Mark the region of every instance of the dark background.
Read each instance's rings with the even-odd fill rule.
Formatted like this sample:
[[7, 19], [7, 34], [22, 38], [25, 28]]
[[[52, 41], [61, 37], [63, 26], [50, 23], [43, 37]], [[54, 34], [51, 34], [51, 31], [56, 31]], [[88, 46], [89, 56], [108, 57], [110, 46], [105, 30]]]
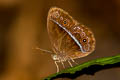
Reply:
[[[42, 54], [38, 51], [34, 53], [32, 49], [32, 47], [37, 46], [44, 49], [51, 50], [51, 47], [49, 39], [47, 32], [47, 26], [46, 28], [47, 20], [47, 14], [49, 9], [54, 6], [59, 7], [65, 10], [70, 13], [70, 15], [74, 17], [75, 19], [91, 28], [94, 33], [96, 40], [96, 50], [90, 55], [86, 57], [77, 60], [77, 62], [82, 63], [86, 61], [98, 58], [111, 56], [116, 55], [120, 53], [120, 0], [0, 0], [0, 80], [40, 80], [40, 79], [56, 72], [56, 67], [50, 55], [46, 54]], [[120, 80], [120, 68], [111, 68], [113, 69], [108, 69], [97, 72], [94, 76], [86, 75], [81, 76], [75, 79], [76, 80]]]

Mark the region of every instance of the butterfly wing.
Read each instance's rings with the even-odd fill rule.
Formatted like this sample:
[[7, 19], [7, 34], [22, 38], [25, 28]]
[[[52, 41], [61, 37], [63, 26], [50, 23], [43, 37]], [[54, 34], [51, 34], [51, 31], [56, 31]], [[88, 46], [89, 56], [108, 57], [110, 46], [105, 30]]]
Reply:
[[[74, 59], [77, 58], [85, 56], [92, 52], [94, 49], [95, 44], [95, 40], [92, 32], [86, 27], [85, 27], [77, 22], [77, 21], [72, 18], [68, 13], [63, 10], [59, 8], [54, 7], [49, 10], [47, 21], [47, 26], [48, 32], [52, 46], [53, 50], [56, 54], [60, 54], [64, 55], [63, 54], [70, 57]], [[86, 39], [87, 40], [88, 37], [90, 41], [91, 40], [92, 41], [87, 42]], [[81, 35], [85, 33], [85, 34], [87, 35], [83, 36]], [[83, 39], [85, 42], [86, 40], [86, 44], [84, 44]], [[87, 44], [89, 44], [90, 45], [85, 45]], [[89, 50], [87, 49], [88, 47], [89, 49]], [[92, 45], [92, 49], [91, 47]], [[81, 29], [78, 29], [79, 28]]]

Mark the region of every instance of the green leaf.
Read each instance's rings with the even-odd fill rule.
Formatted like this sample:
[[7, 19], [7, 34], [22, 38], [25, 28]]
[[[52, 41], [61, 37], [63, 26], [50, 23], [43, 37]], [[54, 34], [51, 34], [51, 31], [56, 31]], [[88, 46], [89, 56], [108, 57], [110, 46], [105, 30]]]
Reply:
[[44, 80], [50, 80], [61, 77], [71, 77], [72, 79], [72, 76], [76, 74], [78, 71], [79, 73], [78, 72], [79, 76], [86, 73], [87, 74], [92, 74], [100, 70], [105, 69], [111, 68], [114, 67], [120, 67], [120, 55], [118, 55], [116, 56], [101, 58], [97, 59], [86, 62], [82, 64], [80, 64], [74, 67], [69, 68], [60, 72], [53, 74], [45, 78]]

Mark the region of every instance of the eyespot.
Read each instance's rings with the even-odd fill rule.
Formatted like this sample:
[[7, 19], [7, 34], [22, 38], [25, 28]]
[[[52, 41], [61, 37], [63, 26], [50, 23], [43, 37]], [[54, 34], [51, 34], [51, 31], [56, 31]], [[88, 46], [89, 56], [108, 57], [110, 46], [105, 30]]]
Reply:
[[83, 38], [83, 42], [86, 42], [88, 40], [84, 39]]
[[66, 24], [67, 24], [67, 21], [65, 19], [63, 23]]
[[63, 19], [63, 25], [65, 26], [69, 26], [69, 20], [65, 19], [64, 21]]

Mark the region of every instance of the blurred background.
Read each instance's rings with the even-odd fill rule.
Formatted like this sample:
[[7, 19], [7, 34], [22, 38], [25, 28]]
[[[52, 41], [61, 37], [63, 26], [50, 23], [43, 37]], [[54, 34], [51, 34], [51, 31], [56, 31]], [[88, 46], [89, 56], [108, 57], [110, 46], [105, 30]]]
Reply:
[[[116, 55], [120, 53], [120, 0], [0, 0], [0, 80], [39, 80], [47, 76], [56, 72], [56, 67], [54, 63], [54, 62], [49, 54], [43, 54], [38, 51], [37, 52], [33, 52], [32, 47], [36, 46], [47, 50], [51, 50], [51, 46], [49, 38], [47, 32], [47, 18], [48, 10], [52, 7], [54, 6], [59, 7], [65, 10], [70, 13], [70, 15], [74, 17], [75, 19], [91, 28], [94, 33], [96, 40], [96, 50], [90, 55], [86, 57], [77, 60], [77, 62], [81, 63], [94, 59], [104, 57], [112, 56]], [[94, 76], [87, 75], [83, 75], [75, 79], [76, 80], [120, 80], [120, 68], [111, 68], [113, 69], [108, 69], [97, 72]], [[57, 79], [60, 80], [62, 79]]]

